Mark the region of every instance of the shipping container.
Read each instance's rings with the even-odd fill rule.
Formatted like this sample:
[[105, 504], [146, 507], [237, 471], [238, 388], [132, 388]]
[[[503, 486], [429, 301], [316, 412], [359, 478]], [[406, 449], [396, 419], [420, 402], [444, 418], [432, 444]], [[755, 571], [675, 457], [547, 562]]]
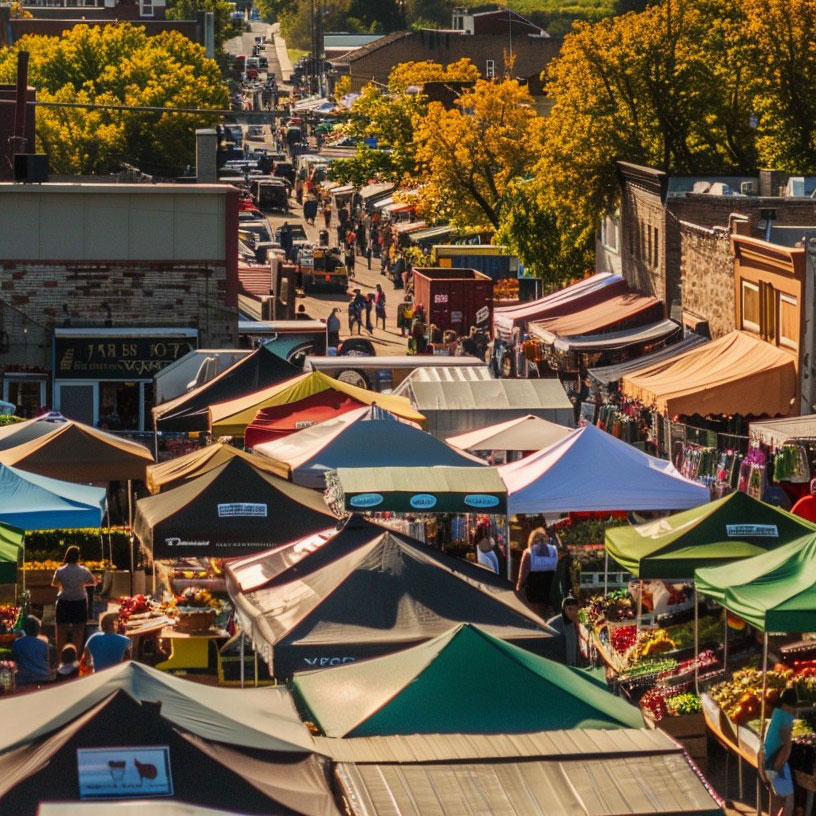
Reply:
[[422, 306], [428, 323], [434, 325], [441, 330], [452, 329], [460, 336], [468, 333], [471, 326], [490, 326], [493, 305], [493, 279], [473, 269], [427, 267], [414, 269], [414, 303]]
[[439, 268], [470, 268], [480, 272], [495, 280], [517, 277], [519, 265], [517, 256], [511, 254], [506, 247], [494, 245], [472, 245], [438, 244], [433, 246], [432, 253], [432, 261]]

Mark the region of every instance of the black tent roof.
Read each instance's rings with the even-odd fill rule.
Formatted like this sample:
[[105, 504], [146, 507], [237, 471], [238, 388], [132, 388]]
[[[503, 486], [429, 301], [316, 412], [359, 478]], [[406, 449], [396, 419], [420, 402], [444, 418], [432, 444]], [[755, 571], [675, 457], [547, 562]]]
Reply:
[[474, 622], [493, 635], [540, 654], [555, 654], [559, 636], [517, 599], [509, 582], [488, 570], [372, 524], [353, 518], [345, 527], [320, 547], [297, 558], [285, 549], [270, 553], [266, 584], [241, 591], [241, 562], [257, 576], [263, 568], [263, 555], [227, 566], [227, 586], [238, 614], [277, 678], [297, 672], [392, 653], [436, 637], [458, 623]]
[[260, 346], [257, 350], [238, 361], [219, 375], [195, 389], [152, 409], [154, 427], [161, 431], [176, 432], [209, 431], [209, 406], [216, 403], [228, 401], [267, 387], [299, 375], [302, 371], [264, 346]]
[[86, 749], [168, 747], [173, 798], [197, 805], [227, 809], [240, 802], [241, 812], [248, 814], [332, 816], [338, 812], [315, 754], [244, 751], [207, 741], [180, 730], [163, 717], [155, 704], [138, 702], [121, 689], [110, 695], [84, 713], [45, 737], [0, 756], [0, 812], [23, 816], [36, 816], [40, 802], [80, 800], [77, 750]]
[[134, 530], [143, 545], [152, 552], [154, 558], [236, 556], [282, 544], [335, 526], [336, 522], [318, 492], [295, 485], [257, 468], [244, 458], [236, 457], [181, 486], [138, 501]]

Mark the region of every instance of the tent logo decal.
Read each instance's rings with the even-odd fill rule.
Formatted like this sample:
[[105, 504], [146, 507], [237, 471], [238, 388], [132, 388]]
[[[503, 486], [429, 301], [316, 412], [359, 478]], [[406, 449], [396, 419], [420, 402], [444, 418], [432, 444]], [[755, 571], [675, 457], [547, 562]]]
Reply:
[[779, 536], [777, 525], [769, 524], [726, 524], [726, 534], [730, 538], [756, 537], [765, 538], [778, 538]]
[[366, 493], [355, 496], [352, 496], [349, 500], [349, 505], [358, 508], [365, 508], [377, 506], [383, 502], [383, 495], [376, 493]]
[[218, 518], [243, 517], [267, 517], [267, 503], [259, 503], [235, 502], [233, 503], [225, 503], [217, 505]]
[[434, 507], [437, 503], [437, 498], [430, 494], [418, 494], [410, 497], [410, 506], [416, 509], [429, 509]]
[[496, 507], [500, 502], [499, 498], [495, 496], [484, 494], [469, 494], [464, 497], [464, 503], [470, 507], [479, 508], [485, 508]]
[[193, 541], [182, 540], [181, 538], [177, 537], [165, 537], [165, 543], [168, 548], [171, 547], [187, 546], [194, 547], [204, 547], [209, 546], [209, 540]]

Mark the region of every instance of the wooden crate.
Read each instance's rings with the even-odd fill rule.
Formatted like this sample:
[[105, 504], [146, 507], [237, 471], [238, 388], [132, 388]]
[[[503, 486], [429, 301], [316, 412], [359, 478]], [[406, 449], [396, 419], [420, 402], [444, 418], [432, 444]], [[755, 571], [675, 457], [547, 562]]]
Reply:
[[702, 711], [696, 713], [678, 716], [668, 716], [663, 718], [658, 724], [659, 728], [680, 741], [684, 738], [689, 737], [697, 737], [706, 735], [706, 728], [705, 719]]

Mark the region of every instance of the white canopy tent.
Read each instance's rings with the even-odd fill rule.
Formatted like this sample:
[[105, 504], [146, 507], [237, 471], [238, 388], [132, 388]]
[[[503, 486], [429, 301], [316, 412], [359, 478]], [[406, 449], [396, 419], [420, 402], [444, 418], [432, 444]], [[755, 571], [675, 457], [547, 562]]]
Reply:
[[448, 444], [463, 450], [524, 451], [538, 451], [548, 447], [566, 437], [572, 429], [549, 421], [535, 415], [529, 414], [519, 418], [492, 425], [466, 433], [448, 437], [446, 440]]
[[508, 489], [508, 511], [510, 515], [555, 513], [576, 511], [680, 510], [695, 507], [710, 501], [708, 487], [681, 476], [671, 463], [648, 455], [621, 441], [592, 425], [587, 425], [573, 431], [562, 440], [535, 454], [499, 468], [500, 475]]

